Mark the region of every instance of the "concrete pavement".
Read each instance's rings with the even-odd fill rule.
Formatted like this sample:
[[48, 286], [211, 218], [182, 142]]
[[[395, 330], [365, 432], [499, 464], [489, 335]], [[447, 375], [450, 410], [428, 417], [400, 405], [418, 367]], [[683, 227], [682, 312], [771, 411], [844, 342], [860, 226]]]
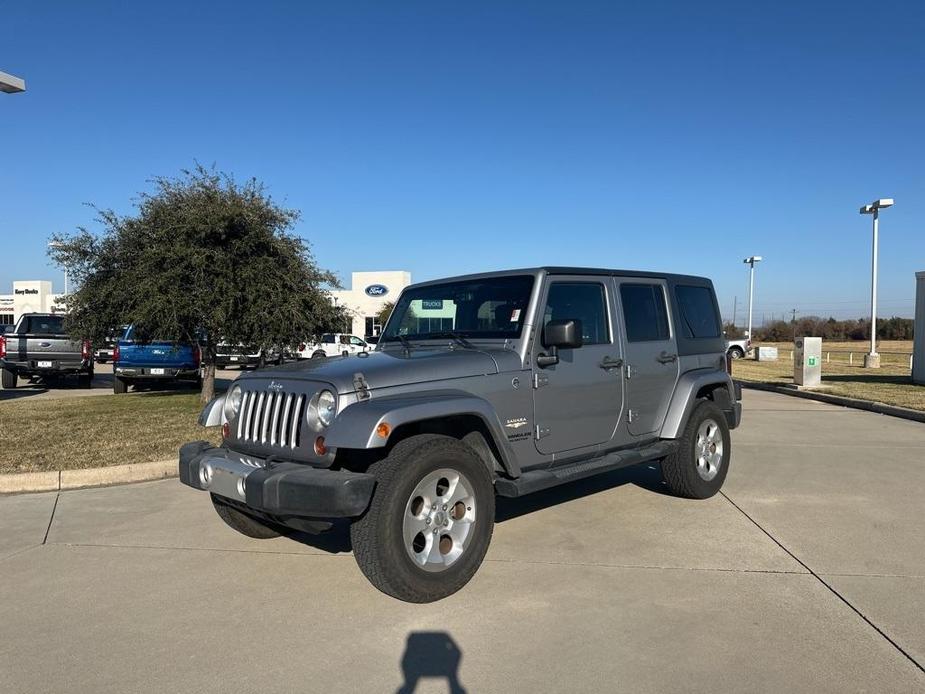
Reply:
[[702, 503], [663, 495], [658, 470], [644, 465], [517, 500], [500, 500], [494, 539], [485, 563], [468, 587], [445, 601], [429, 605], [405, 605], [369, 587], [352, 560], [345, 532], [257, 541], [236, 534], [221, 523], [205, 496], [171, 481], [0, 499], [0, 691], [129, 692], [133, 691], [250, 692], [417, 691], [446, 691], [452, 676], [469, 692], [549, 691], [562, 692], [770, 691], [925, 692], [925, 527], [923, 520], [925, 425], [773, 394], [746, 391], [745, 423], [733, 436], [735, 454], [723, 494]]

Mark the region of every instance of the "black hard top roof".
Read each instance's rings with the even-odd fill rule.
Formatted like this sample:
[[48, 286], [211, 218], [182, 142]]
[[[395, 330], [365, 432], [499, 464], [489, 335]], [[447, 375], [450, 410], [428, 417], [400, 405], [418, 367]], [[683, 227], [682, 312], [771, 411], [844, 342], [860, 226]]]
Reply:
[[522, 275], [527, 274], [536, 275], [542, 273], [553, 275], [623, 276], [630, 277], [663, 279], [671, 283], [694, 283], [699, 285], [712, 284], [711, 280], [707, 277], [651, 271], [626, 270], [607, 268], [573, 267], [566, 266], [542, 266], [538, 267], [511, 269], [432, 279], [416, 283], [411, 286], [443, 283], [448, 281], [463, 280], [518, 274]]

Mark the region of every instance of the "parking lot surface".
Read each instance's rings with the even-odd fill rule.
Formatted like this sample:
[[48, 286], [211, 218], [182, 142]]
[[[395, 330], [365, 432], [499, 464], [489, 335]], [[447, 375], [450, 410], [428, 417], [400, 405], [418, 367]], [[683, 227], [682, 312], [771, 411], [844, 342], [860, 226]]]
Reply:
[[516, 500], [499, 500], [498, 522], [486, 561], [472, 582], [457, 595], [430, 605], [403, 604], [373, 590], [354, 564], [344, 532], [260, 541], [237, 535], [219, 520], [205, 496], [172, 480], [128, 486], [0, 498], [0, 692], [94, 692], [166, 691], [223, 692], [446, 691], [453, 684], [469, 692], [736, 691], [925, 692], [925, 526], [923, 520], [925, 425], [773, 394], [746, 391], [744, 425], [733, 434], [734, 454], [724, 493], [706, 501], [681, 500], [662, 494], [658, 469], [648, 466], [624, 470]]
[[[16, 389], [0, 390], [0, 401], [24, 398], [33, 399], [50, 399], [105, 395], [113, 395], [113, 376], [111, 364], [97, 364], [91, 388], [83, 388], [79, 386], [76, 378], [65, 378], [51, 385], [46, 384], [40, 380], [31, 381], [19, 377]], [[157, 392], [165, 391], [192, 392], [191, 385], [183, 382], [169, 382], [161, 383], [154, 382], [143, 385], [143, 390], [131, 392]], [[223, 390], [242, 373], [242, 369], [217, 369], [216, 374], [216, 389]]]

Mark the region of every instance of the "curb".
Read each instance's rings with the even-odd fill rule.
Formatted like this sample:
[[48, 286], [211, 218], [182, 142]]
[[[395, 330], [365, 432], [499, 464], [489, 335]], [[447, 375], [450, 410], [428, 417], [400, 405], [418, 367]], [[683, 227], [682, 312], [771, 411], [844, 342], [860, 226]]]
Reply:
[[60, 491], [93, 487], [100, 487], [178, 477], [178, 464], [176, 459], [162, 461], [82, 469], [54, 471], [0, 474], [0, 494], [9, 494]]
[[792, 396], [881, 414], [919, 422], [925, 422], [925, 412], [908, 408], [824, 393], [804, 390], [764, 383], [736, 380], [742, 387]]

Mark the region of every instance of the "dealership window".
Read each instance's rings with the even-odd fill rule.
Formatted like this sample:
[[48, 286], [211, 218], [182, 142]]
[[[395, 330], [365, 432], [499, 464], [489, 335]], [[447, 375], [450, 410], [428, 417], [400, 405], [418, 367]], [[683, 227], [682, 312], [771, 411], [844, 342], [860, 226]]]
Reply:
[[670, 336], [665, 298], [661, 285], [655, 284], [621, 284], [620, 290], [627, 340], [631, 342], [638, 342], [667, 340]]
[[367, 316], [365, 319], [365, 329], [364, 336], [378, 336], [381, 332], [381, 325], [378, 316]]
[[10, 314], [0, 313], [0, 326], [13, 325], [14, 323], [14, 314], [8, 313]]

